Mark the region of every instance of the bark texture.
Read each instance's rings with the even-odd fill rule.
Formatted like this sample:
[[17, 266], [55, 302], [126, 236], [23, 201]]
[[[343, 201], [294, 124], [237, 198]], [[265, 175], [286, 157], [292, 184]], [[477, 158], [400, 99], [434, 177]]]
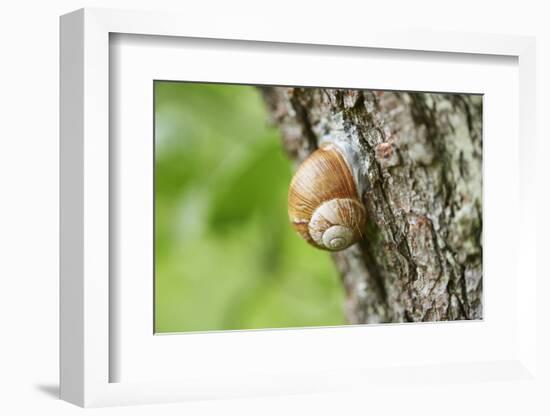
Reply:
[[343, 251], [331, 254], [338, 270], [347, 295], [345, 310], [350, 323], [406, 322], [475, 319], [482, 319], [482, 97], [473, 95], [392, 92], [305, 88], [263, 87], [262, 91], [274, 123], [281, 128], [284, 150], [297, 165], [317, 148], [322, 139], [333, 135], [362, 145], [361, 160], [366, 173], [361, 197], [367, 212], [367, 223], [363, 241]]

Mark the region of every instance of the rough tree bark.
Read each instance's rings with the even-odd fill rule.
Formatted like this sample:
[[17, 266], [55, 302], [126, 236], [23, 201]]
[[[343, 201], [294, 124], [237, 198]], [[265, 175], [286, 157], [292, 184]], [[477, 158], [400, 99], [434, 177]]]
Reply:
[[363, 241], [341, 252], [332, 254], [347, 295], [345, 309], [349, 323], [412, 322], [482, 318], [482, 97], [473, 95], [364, 91], [310, 88], [265, 87], [262, 91], [274, 123], [279, 126], [283, 137], [283, 145], [289, 157], [298, 164], [314, 151], [324, 136], [339, 135], [350, 141], [359, 139], [365, 149], [364, 163], [367, 170], [365, 192], [361, 196], [367, 211], [367, 223]]

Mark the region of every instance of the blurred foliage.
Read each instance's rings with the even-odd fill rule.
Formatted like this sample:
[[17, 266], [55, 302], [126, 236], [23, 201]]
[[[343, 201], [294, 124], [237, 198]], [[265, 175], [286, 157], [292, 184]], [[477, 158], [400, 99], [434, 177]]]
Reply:
[[343, 325], [343, 292], [329, 254], [312, 248], [295, 235], [287, 219], [286, 207], [287, 189], [291, 176], [291, 165], [283, 153], [277, 130], [268, 126], [266, 111], [258, 89], [248, 86], [156, 81], [155, 86], [155, 142], [156, 164], [155, 248], [156, 254], [155, 289], [155, 332], [171, 332], [329, 325]]

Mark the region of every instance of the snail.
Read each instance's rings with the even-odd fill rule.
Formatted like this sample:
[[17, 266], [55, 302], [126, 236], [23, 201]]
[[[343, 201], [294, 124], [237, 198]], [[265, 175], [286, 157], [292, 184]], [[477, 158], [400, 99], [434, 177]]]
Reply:
[[366, 215], [364, 206], [359, 198], [356, 176], [347, 162], [344, 149], [332, 143], [324, 145], [315, 151], [300, 165], [290, 183], [288, 197], [288, 212], [290, 220], [298, 234], [309, 243], [319, 248], [331, 251], [343, 250], [361, 240]]

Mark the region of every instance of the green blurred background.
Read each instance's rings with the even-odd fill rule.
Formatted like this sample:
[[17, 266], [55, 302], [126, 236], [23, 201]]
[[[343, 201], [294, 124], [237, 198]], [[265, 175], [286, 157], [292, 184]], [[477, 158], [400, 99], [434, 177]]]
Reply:
[[328, 253], [312, 248], [296, 235], [288, 222], [286, 205], [287, 189], [291, 176], [291, 165], [283, 153], [278, 131], [267, 124], [268, 116], [259, 92], [255, 87], [246, 86], [155, 81], [156, 212], [155, 219], [155, 332], [169, 332], [335, 325], [344, 324], [343, 305], [344, 294]]

